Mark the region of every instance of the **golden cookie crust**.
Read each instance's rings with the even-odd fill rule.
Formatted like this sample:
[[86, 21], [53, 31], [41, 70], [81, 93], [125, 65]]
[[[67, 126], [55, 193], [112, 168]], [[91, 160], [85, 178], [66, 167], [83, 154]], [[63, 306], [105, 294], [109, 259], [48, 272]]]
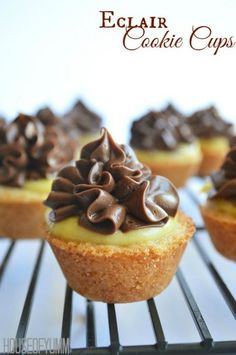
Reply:
[[199, 169], [198, 174], [201, 176], [205, 176], [209, 175], [214, 171], [218, 170], [221, 166], [227, 153], [227, 150], [218, 151], [220, 150], [212, 151], [210, 151], [206, 148], [201, 147], [202, 155], [202, 160]]
[[149, 166], [152, 171], [154, 175], [159, 175], [167, 177], [177, 188], [184, 186], [187, 180], [191, 177], [197, 174], [197, 173], [199, 169], [200, 162], [178, 162], [174, 162], [168, 163], [167, 161], [157, 162], [146, 162], [142, 160], [142, 164], [143, 163]]
[[201, 207], [201, 213], [207, 229], [213, 243], [215, 247], [221, 254], [230, 259], [236, 261], [236, 220], [232, 217], [225, 214], [223, 216], [220, 212], [213, 211], [209, 208], [205, 207]]
[[183, 227], [182, 235], [174, 236], [168, 244], [156, 245], [154, 243], [148, 244], [136, 244], [128, 247], [107, 245], [98, 245], [90, 243], [85, 243], [67, 242], [49, 235], [47, 237], [49, 243], [58, 261], [70, 287], [82, 295], [90, 299], [110, 303], [124, 303], [138, 301], [148, 299], [160, 293], [168, 285], [175, 273], [180, 259], [189, 239], [191, 238], [195, 230], [192, 220], [180, 212], [178, 218], [179, 218]]
[[15, 239], [23, 239], [44, 238], [45, 236], [46, 225], [45, 224], [45, 212], [46, 210], [42, 202], [30, 202], [24, 203], [9, 201], [11, 202], [6, 202], [0, 201], [0, 236]]

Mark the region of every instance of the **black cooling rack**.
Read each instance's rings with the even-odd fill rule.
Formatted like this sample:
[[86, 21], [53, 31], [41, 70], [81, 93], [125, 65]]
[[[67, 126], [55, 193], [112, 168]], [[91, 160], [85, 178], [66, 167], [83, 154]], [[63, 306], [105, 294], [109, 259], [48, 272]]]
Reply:
[[[189, 285], [179, 267], [176, 278], [181, 290], [200, 337], [201, 341], [192, 343], [187, 342], [177, 343], [168, 342], [163, 329], [161, 317], [159, 315], [158, 308], [153, 298], [146, 301], [156, 341], [154, 345], [121, 346], [116, 311], [116, 306], [112, 304], [107, 304], [107, 310], [110, 340], [110, 345], [106, 347], [100, 347], [96, 346], [96, 335], [94, 303], [88, 300], [86, 302], [86, 348], [71, 348], [70, 354], [102, 355], [111, 354], [116, 355], [123, 354], [130, 355], [173, 354], [177, 355], [186, 354], [190, 355], [203, 354], [236, 354], [236, 333], [234, 339], [227, 341], [215, 341], [212, 336], [198, 304]], [[45, 242], [41, 241], [40, 247], [35, 262], [31, 278], [23, 307], [16, 334], [16, 339], [26, 338], [27, 334], [27, 328], [29, 323], [38, 277], [42, 262], [42, 258], [45, 247]], [[222, 277], [217, 270], [207, 252], [195, 236], [192, 242], [203, 262], [209, 271], [233, 316], [236, 318], [236, 301]], [[72, 304], [73, 292], [67, 285], [65, 294], [64, 307], [61, 329], [61, 338], [70, 338], [72, 321]], [[4, 256], [0, 269], [0, 293], [1, 291], [1, 280], [6, 270], [16, 244], [21, 242], [12, 241], [9, 246]], [[194, 205], [198, 204], [198, 199], [190, 188], [185, 188], [185, 194], [186, 192]], [[198, 225], [196, 231], [196, 235], [204, 230], [204, 226]], [[19, 354], [21, 349], [17, 349]], [[40, 354], [47, 353], [41, 351]], [[0, 321], [3, 326], [3, 320]]]

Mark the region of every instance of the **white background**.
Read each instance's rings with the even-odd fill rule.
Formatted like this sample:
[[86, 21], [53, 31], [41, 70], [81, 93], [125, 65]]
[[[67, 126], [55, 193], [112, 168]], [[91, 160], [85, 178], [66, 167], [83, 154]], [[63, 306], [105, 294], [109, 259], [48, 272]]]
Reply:
[[[236, 35], [236, 0], [200, 0], [196, 1], [178, 0], [147, 0], [143, 1], [131, 0], [98, 0], [16, 0], [6, 1], [0, 0], [0, 112], [12, 119], [18, 111], [33, 112], [42, 104], [48, 104], [61, 114], [79, 97], [83, 97], [90, 106], [103, 115], [105, 122], [119, 140], [126, 139], [129, 122], [150, 108], [160, 108], [168, 101], [172, 101], [186, 113], [198, 108], [204, 107], [211, 103], [215, 103], [222, 115], [230, 121], [236, 121], [235, 89], [236, 73], [235, 66], [236, 46], [232, 49], [222, 49], [215, 57], [212, 50], [194, 51], [189, 48], [188, 41], [192, 26], [209, 25], [212, 29], [214, 37]], [[132, 52], [125, 50], [122, 45], [123, 29], [98, 29], [102, 20], [98, 10], [113, 10], [117, 16], [133, 16], [137, 18], [144, 16], [165, 16], [170, 32], [184, 37], [184, 45], [179, 49], [142, 49]], [[157, 36], [164, 32], [154, 29], [150, 34]]]

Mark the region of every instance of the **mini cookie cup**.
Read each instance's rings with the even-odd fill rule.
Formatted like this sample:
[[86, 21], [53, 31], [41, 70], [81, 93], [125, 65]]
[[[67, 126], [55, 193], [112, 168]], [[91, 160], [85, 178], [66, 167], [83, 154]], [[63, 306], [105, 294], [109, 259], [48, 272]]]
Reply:
[[169, 236], [166, 241], [158, 242], [134, 244], [129, 246], [118, 246], [94, 244], [95, 243], [64, 241], [49, 233], [48, 232], [47, 239], [57, 259], [70, 287], [74, 290], [88, 299], [110, 303], [124, 303], [145, 300], [150, 298], [158, 294], [167, 287], [175, 273], [184, 250], [188, 241], [192, 236], [195, 230], [192, 220], [181, 212], [174, 218], [178, 218], [181, 224], [181, 232], [176, 236], [173, 230], [173, 235]]

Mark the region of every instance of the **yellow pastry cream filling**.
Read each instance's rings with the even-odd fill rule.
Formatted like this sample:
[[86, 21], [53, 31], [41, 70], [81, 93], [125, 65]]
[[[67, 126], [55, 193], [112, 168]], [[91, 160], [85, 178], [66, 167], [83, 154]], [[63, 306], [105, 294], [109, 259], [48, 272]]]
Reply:
[[149, 151], [135, 149], [135, 153], [136, 153], [138, 159], [146, 163], [150, 162], [150, 163], [155, 161], [162, 162], [173, 162], [186, 163], [186, 161], [196, 162], [200, 162], [201, 158], [201, 151], [200, 146], [198, 142], [193, 142], [195, 143], [188, 144], [186, 143], [180, 144], [179, 148], [173, 151], [153, 150], [147, 150]]
[[201, 149], [214, 152], [218, 151], [222, 152], [223, 151], [227, 152], [229, 149], [229, 143], [227, 138], [223, 137], [217, 137], [213, 138], [200, 138], [199, 140], [201, 148]]
[[125, 233], [118, 229], [115, 233], [109, 235], [103, 234], [98, 233], [85, 228], [79, 225], [78, 221], [78, 217], [71, 217], [61, 221], [55, 223], [48, 221], [48, 226], [49, 232], [52, 237], [66, 241], [82, 242], [86, 242], [94, 244], [110, 245], [119, 246], [126, 246], [143, 243], [149, 243], [155, 242], [155, 244], [159, 241], [160, 243], [164, 241], [168, 242], [168, 238], [172, 238], [174, 234], [174, 236], [183, 235], [183, 227], [180, 222], [177, 215], [174, 219], [170, 217], [168, 221], [165, 225], [160, 227], [156, 226], [142, 228], [126, 232]]
[[23, 203], [28, 202], [40, 202], [44, 200], [47, 196], [51, 189], [52, 179], [41, 179], [37, 180], [30, 180], [26, 181], [22, 188], [12, 187], [10, 187], [1, 185], [0, 188], [0, 201], [9, 202], [19, 202]]
[[206, 204], [206, 208], [208, 208], [212, 210], [212, 212], [220, 213], [221, 214], [225, 214], [228, 216], [230, 216], [236, 218], [236, 205], [235, 201], [234, 203], [228, 200], [222, 198], [222, 199], [217, 198], [217, 199], [212, 200], [208, 200]]
[[76, 159], [80, 159], [80, 155], [82, 147], [92, 141], [98, 138], [99, 136], [99, 130], [98, 132], [92, 133], [85, 133], [80, 135], [78, 139], [78, 146], [76, 150], [75, 155]]
[[85, 133], [80, 135], [79, 138], [79, 145], [82, 146], [83, 146], [89, 143], [94, 140], [99, 138], [100, 134], [99, 130], [98, 132], [92, 133]]

